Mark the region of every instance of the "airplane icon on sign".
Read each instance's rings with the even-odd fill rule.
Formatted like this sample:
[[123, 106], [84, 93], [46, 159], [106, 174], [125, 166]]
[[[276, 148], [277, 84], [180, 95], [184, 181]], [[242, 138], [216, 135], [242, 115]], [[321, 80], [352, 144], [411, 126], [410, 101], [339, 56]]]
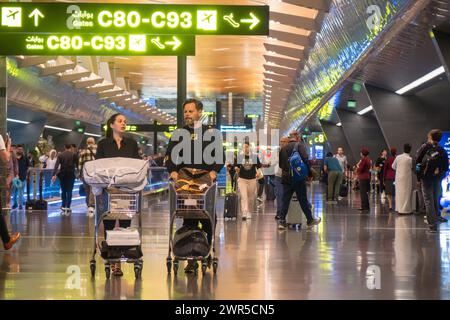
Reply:
[[1, 24], [2, 26], [13, 27], [21, 27], [22, 25], [22, 8], [18, 7], [2, 7], [2, 16], [1, 14], [2, 20]]

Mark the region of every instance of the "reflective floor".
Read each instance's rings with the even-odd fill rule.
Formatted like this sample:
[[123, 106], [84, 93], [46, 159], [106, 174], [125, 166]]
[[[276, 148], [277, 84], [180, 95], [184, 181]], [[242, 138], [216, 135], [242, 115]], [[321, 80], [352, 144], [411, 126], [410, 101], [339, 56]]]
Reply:
[[[359, 204], [357, 194], [351, 195], [339, 205], [325, 205], [320, 185], [313, 185], [309, 195], [315, 206], [315, 214], [322, 217], [323, 223], [309, 231], [277, 231], [273, 203], [267, 203], [248, 221], [224, 221], [220, 216], [218, 224], [217, 249], [219, 257], [219, 271], [214, 277], [211, 271], [204, 276], [185, 275], [181, 269], [177, 277], [167, 275], [165, 262], [168, 245], [168, 198], [159, 196], [147, 200], [143, 217], [144, 265], [142, 280], [135, 280], [132, 265], [124, 266], [124, 278], [106, 280], [100, 257], [95, 280], [90, 277], [89, 262], [93, 247], [93, 220], [86, 217], [84, 206], [79, 201], [71, 217], [61, 217], [56, 206], [45, 212], [12, 211], [8, 216], [10, 229], [22, 232], [23, 238], [15, 248], [7, 252], [0, 251], [0, 298], [5, 299], [450, 299], [450, 293], [450, 229], [448, 224], [442, 224], [440, 234], [428, 235], [422, 215], [400, 216], [386, 211], [376, 198], [372, 198], [372, 213], [363, 215], [356, 210]], [[223, 199], [219, 199], [218, 212], [222, 213]]]

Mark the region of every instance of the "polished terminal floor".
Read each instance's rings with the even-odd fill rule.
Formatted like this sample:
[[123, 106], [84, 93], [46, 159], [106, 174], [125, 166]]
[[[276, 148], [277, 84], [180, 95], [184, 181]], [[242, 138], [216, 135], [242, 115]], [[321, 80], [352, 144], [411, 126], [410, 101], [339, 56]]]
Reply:
[[[24, 238], [9, 252], [0, 252], [0, 299], [7, 299], [378, 299], [450, 299], [450, 293], [450, 229], [448, 224], [443, 224], [439, 234], [427, 234], [422, 215], [400, 216], [386, 211], [373, 197], [371, 214], [361, 214], [356, 209], [359, 203], [356, 193], [337, 205], [326, 205], [319, 184], [309, 189], [309, 196], [315, 207], [315, 214], [322, 217], [323, 223], [311, 230], [296, 230], [277, 231], [273, 203], [268, 203], [249, 221], [225, 221], [219, 216], [217, 236], [219, 261], [219, 270], [216, 276], [211, 273], [186, 276], [181, 269], [177, 277], [167, 275], [166, 264], [169, 219], [167, 196], [154, 197], [146, 201], [143, 219], [143, 234], [144, 268], [141, 280], [135, 280], [132, 265], [124, 266], [124, 277], [106, 280], [100, 257], [95, 280], [90, 277], [89, 263], [93, 247], [93, 220], [86, 217], [84, 206], [79, 202], [71, 217], [60, 217], [57, 206], [53, 206], [48, 212], [26, 212], [12, 211], [9, 215], [10, 229], [22, 232]], [[379, 268], [379, 287], [370, 273]], [[223, 204], [223, 198], [218, 202], [218, 212], [222, 212]]]

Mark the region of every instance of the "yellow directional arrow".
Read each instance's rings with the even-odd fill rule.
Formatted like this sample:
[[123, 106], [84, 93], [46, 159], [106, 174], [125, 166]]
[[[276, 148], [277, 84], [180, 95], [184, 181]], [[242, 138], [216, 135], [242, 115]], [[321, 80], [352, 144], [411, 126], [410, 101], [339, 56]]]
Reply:
[[243, 23], [249, 23], [251, 24], [249, 28], [251, 31], [260, 21], [251, 11], [250, 15], [251, 19], [241, 19], [240, 22]]
[[173, 45], [172, 51], [173, 49], [174, 51], [178, 49], [182, 43], [181, 41], [174, 36], [173, 35], [173, 40], [175, 41], [168, 41], [164, 43], [167, 45]]
[[35, 17], [34, 18], [34, 23], [35, 27], [37, 27], [39, 23], [39, 17], [43, 18], [45, 17], [37, 8], [35, 9], [34, 9], [28, 17], [31, 18]]

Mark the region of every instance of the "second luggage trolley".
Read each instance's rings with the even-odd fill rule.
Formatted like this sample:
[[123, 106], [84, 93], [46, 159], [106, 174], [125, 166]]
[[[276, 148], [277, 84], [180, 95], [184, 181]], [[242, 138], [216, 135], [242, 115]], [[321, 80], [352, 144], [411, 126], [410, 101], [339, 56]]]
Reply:
[[[95, 196], [96, 207], [98, 211], [95, 218], [94, 251], [90, 264], [91, 275], [95, 277], [96, 263], [95, 257], [98, 250], [105, 263], [105, 274], [107, 279], [110, 279], [111, 269], [111, 264], [122, 262], [133, 263], [134, 265], [135, 278], [137, 279], [141, 277], [143, 266], [143, 255], [141, 247], [142, 243], [142, 191], [129, 193], [113, 188], [107, 188], [102, 195]], [[130, 230], [131, 237], [124, 236], [121, 240], [120, 233], [118, 238], [114, 240], [114, 243], [107, 243], [106, 239], [100, 242], [99, 237], [99, 227], [104, 220], [132, 220], [136, 215], [138, 219], [138, 228], [134, 233]]]
[[[215, 202], [217, 195], [217, 184], [215, 183], [208, 187], [204, 193], [177, 193], [174, 183], [172, 181], [169, 185], [170, 224], [169, 222], [169, 247], [168, 256], [166, 260], [168, 273], [170, 274], [173, 266], [174, 273], [176, 276], [179, 268], [179, 261], [192, 261], [196, 262], [201, 261], [202, 274], [206, 273], [207, 269], [212, 267], [215, 275], [218, 268], [218, 259], [215, 255], [216, 206]], [[174, 230], [174, 223], [176, 218], [187, 219], [207, 219], [211, 224], [212, 236], [209, 245], [209, 253], [205, 256], [176, 256], [173, 249], [174, 241], [174, 235], [176, 230]], [[196, 267], [194, 273], [197, 274], [198, 270]]]

